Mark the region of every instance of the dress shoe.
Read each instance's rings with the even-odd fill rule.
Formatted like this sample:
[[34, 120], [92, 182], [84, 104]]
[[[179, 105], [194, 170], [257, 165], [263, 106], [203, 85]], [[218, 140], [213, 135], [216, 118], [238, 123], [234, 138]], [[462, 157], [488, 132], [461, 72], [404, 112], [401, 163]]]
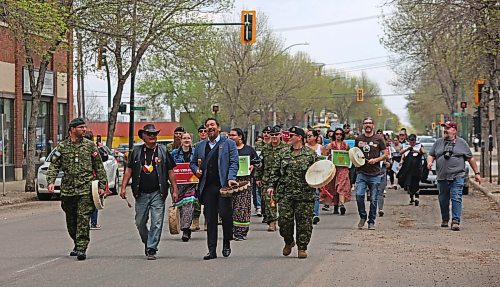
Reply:
[[81, 261], [86, 259], [86, 253], [83, 251], [77, 251], [77, 255], [76, 255], [78, 260]]
[[210, 252], [202, 258], [205, 260], [209, 260], [218, 258], [217, 257], [217, 256], [215, 252], [211, 253], [213, 252]]
[[229, 257], [231, 253], [230, 243], [228, 242], [224, 243], [223, 244], [222, 255], [225, 257]]
[[340, 213], [341, 215], [345, 215], [346, 211], [346, 209], [344, 205], [340, 205]]
[[69, 255], [72, 256], [77, 256], [78, 255], [76, 249], [73, 249], [70, 253]]
[[306, 250], [298, 250], [298, 258], [305, 259], [303, 258], [307, 258], [307, 254]]
[[284, 248], [283, 249], [283, 255], [286, 256], [290, 255], [293, 247], [295, 246], [295, 242], [290, 243], [292, 244], [285, 244]]

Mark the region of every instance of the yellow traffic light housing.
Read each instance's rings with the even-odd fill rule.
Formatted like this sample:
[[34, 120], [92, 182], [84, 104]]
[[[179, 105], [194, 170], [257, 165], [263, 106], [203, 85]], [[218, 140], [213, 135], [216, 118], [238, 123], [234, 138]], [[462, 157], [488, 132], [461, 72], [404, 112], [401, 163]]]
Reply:
[[378, 116], [382, 116], [382, 108], [378, 108], [377, 111]]
[[485, 80], [481, 79], [479, 79], [475, 81], [474, 90], [474, 103], [477, 105], [479, 105], [481, 97], [481, 93], [485, 83]]
[[364, 100], [364, 90], [361, 88], [357, 88], [356, 91], [356, 102], [363, 102]]
[[241, 13], [241, 21], [242, 25], [241, 26], [240, 43], [243, 44], [252, 44], [256, 43], [256, 11], [254, 10], [243, 10]]

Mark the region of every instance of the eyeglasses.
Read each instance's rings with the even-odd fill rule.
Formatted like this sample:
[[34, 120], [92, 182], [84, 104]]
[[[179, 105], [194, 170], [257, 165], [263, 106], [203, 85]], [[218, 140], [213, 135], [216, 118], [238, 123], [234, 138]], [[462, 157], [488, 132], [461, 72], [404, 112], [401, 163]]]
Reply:
[[366, 125], [370, 125], [374, 123], [372, 122], [365, 122], [362, 124]]
[[208, 131], [205, 129], [201, 129], [197, 132], [201, 133], [205, 133]]

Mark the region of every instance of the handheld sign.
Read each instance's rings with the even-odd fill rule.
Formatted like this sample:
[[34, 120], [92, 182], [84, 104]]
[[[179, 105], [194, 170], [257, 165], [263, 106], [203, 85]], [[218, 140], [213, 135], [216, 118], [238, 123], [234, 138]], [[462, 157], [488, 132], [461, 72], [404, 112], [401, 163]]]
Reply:
[[250, 156], [239, 156], [239, 168], [237, 174], [237, 176], [249, 176], [250, 174]]
[[176, 176], [176, 183], [179, 184], [189, 184], [198, 183], [199, 179], [194, 175], [189, 166], [189, 163], [177, 163], [173, 170]]
[[331, 151], [332, 155], [332, 162], [333, 162], [335, 166], [349, 167], [351, 166], [351, 162], [349, 157], [349, 153], [348, 151], [338, 150], [333, 150]]

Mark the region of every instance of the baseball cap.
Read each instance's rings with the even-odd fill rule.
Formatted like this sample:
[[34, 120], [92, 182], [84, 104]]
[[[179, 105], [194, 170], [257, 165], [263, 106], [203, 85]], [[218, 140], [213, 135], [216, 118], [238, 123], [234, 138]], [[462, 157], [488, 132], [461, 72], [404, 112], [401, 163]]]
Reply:
[[452, 128], [457, 129], [457, 123], [454, 121], [447, 121], [443, 124], [440, 125], [447, 128]]

